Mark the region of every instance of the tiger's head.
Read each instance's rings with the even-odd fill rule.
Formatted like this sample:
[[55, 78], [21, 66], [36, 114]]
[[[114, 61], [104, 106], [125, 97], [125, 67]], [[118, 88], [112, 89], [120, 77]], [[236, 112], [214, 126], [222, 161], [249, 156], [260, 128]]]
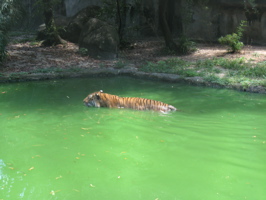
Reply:
[[100, 96], [102, 92], [103, 94], [103, 92], [101, 89], [100, 91], [89, 94], [83, 101], [86, 106], [91, 107], [101, 107], [100, 105], [100, 101], [101, 97]]

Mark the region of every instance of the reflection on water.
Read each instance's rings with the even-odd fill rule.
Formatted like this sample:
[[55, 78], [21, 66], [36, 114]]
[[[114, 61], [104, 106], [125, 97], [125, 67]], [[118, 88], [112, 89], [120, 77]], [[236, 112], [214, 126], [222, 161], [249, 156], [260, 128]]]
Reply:
[[[180, 199], [184, 200], [199, 199], [221, 200], [250, 199], [263, 200], [266, 195], [266, 146], [265, 123], [266, 99], [265, 95], [250, 94], [227, 90], [185, 86], [180, 84], [137, 80], [126, 77], [117, 78], [94, 78], [7, 84], [0, 85], [0, 142], [0, 161], [1, 199], [82, 199]], [[83, 106], [82, 101], [86, 95], [101, 89], [108, 93], [124, 96], [150, 98], [168, 103], [182, 110], [182, 112], [173, 112], [166, 115], [150, 111], [138, 111], [122, 109], [90, 108]]]

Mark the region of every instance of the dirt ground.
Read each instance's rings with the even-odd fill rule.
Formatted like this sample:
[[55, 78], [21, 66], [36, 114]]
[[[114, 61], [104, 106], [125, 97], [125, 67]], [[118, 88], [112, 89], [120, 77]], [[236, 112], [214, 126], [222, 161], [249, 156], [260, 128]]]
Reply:
[[[117, 60], [110, 61], [96, 60], [87, 56], [83, 56], [78, 53], [78, 45], [73, 43], [68, 42], [66, 45], [60, 45], [52, 47], [41, 47], [39, 43], [29, 42], [13, 42], [16, 41], [20, 41], [28, 36], [23, 36], [19, 37], [15, 37], [7, 48], [9, 56], [8, 60], [4, 64], [0, 71], [2, 73], [26, 72], [44, 69], [55, 68], [67, 69], [68, 68], [96, 68], [102, 66], [108, 67], [116, 64]], [[216, 44], [198, 44], [197, 47], [198, 50], [192, 54], [179, 56], [175, 55], [169, 55], [164, 49], [164, 43], [163, 38], [151, 38], [141, 41], [137, 41], [132, 44], [132, 48], [123, 50], [119, 53], [119, 59], [123, 59], [128, 63], [134, 64], [137, 68], [141, 64], [147, 61], [157, 61], [166, 59], [172, 57], [178, 57], [185, 60], [192, 61], [216, 57], [222, 57], [232, 59], [241, 57], [245, 57], [246, 59], [256, 63], [261, 62], [266, 60], [266, 47], [260, 46], [245, 46], [241, 53], [233, 54], [228, 53], [226, 47]]]
[[262, 46], [245, 46], [243, 50], [239, 53], [233, 54], [227, 52], [227, 47], [216, 44], [207, 44], [197, 43], [197, 51], [191, 54], [186, 55], [182, 55], [176, 56], [178, 55], [169, 56], [164, 50], [164, 44], [163, 37], [159, 39], [155, 39], [148, 41], [140, 41], [135, 43], [135, 49], [125, 51], [125, 57], [130, 60], [137, 61], [140, 59], [144, 61], [146, 60], [155, 61], [166, 59], [170, 57], [178, 57], [185, 60], [190, 61], [194, 61], [213, 58], [216, 57], [221, 57], [229, 59], [233, 59], [237, 58], [244, 57], [248, 60], [250, 60], [255, 63], [261, 62], [266, 60], [266, 47]]

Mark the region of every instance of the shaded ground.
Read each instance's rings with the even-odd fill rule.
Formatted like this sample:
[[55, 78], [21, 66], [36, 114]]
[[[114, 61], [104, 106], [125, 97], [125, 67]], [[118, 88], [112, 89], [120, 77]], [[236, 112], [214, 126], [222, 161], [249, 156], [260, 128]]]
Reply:
[[168, 59], [172, 57], [177, 57], [189, 61], [195, 61], [213, 58], [215, 57], [220, 58], [234, 59], [243, 57], [250, 62], [255, 63], [266, 61], [266, 48], [261, 46], [246, 46], [239, 54], [232, 54], [228, 53], [226, 48], [219, 45], [209, 44], [198, 44], [197, 46], [198, 50], [190, 55], [176, 56], [178, 55], [170, 55], [164, 48], [164, 42], [162, 38], [150, 38], [142, 41], [138, 41], [133, 44], [132, 48], [121, 51], [118, 60], [110, 61], [95, 60], [87, 56], [83, 56], [79, 53], [77, 45], [69, 42], [65, 45], [60, 45], [52, 47], [41, 47], [40, 44], [33, 40], [32, 41], [33, 35], [14, 36], [11, 42], [7, 49], [9, 54], [9, 58], [0, 70], [1, 77], [7, 77], [13, 74], [22, 75], [22, 74], [47, 73], [62, 72], [66, 71], [75, 73], [75, 71], [108, 68], [116, 67], [122, 61], [127, 64], [124, 66], [120, 66], [120, 68], [129, 66], [136, 68], [144, 64], [148, 61], [154, 62]]

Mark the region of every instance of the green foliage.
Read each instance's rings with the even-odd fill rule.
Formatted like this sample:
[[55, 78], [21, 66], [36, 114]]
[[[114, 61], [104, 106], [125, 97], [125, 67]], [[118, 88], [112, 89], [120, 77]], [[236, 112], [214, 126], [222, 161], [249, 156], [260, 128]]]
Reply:
[[244, 45], [243, 42], [240, 41], [243, 35], [244, 29], [245, 26], [246, 28], [246, 21], [241, 21], [240, 25], [237, 28], [236, 33], [229, 34], [223, 37], [220, 37], [218, 40], [218, 42], [222, 44], [230, 46], [229, 47], [229, 51], [233, 53], [238, 52], [242, 49]]
[[248, 77], [261, 78], [265, 79], [266, 77], [266, 62], [263, 62], [258, 64], [254, 67], [250, 67], [246, 68], [245, 69], [241, 74]]
[[147, 72], [160, 73], [169, 73], [176, 74], [189, 77], [198, 76], [199, 74], [199, 73], [189, 67], [189, 65], [190, 63], [184, 60], [177, 58], [171, 58], [173, 59], [163, 60], [159, 61], [155, 63], [153, 62], [147, 62], [147, 64], [142, 66], [140, 70]]
[[249, 11], [250, 6], [252, 9], [253, 10], [256, 12], [258, 12], [257, 7], [256, 9], [257, 5], [255, 1], [257, 0], [247, 0], [242, 3], [244, 3], [244, 7], [246, 11]]
[[167, 60], [163, 60], [156, 62], [149, 62], [145, 65], [141, 66], [140, 70], [142, 71], [154, 73], [166, 73], [177, 74], [186, 77], [192, 77], [199, 76], [203, 77], [205, 81], [211, 83], [223, 86], [225, 86], [237, 84], [241, 84], [242, 86], [249, 85], [266, 85], [266, 80], [265, 82], [266, 74], [266, 62], [262, 62], [255, 65], [247, 61], [245, 58], [241, 57], [232, 60], [223, 58], [218, 58], [201, 60], [196, 62], [190, 62], [177, 58], [172, 58]]
[[127, 1], [121, 0], [101, 0], [102, 4], [101, 9], [101, 11], [98, 17], [103, 20], [108, 22], [114, 25], [116, 28], [118, 32], [120, 41], [120, 47], [126, 47], [130, 44], [129, 43], [125, 38], [126, 34], [136, 30], [139, 30], [140, 27], [132, 22], [133, 25], [129, 26], [125, 26], [126, 13], [132, 8], [135, 12], [139, 12], [141, 9], [141, 0], [134, 0], [129, 3]]
[[184, 35], [183, 35], [179, 38], [178, 42], [179, 44], [178, 46], [180, 53], [185, 54], [186, 54], [196, 51], [196, 46], [195, 42], [191, 41], [189, 38]]
[[214, 83], [221, 84], [220, 78], [218, 76], [211, 74], [204, 77], [204, 79], [205, 81]]
[[244, 45], [243, 42], [239, 41], [240, 39], [240, 37], [235, 33], [231, 33], [233, 34], [229, 34], [224, 37], [221, 37], [218, 39], [219, 43], [224, 44], [229, 46], [229, 51], [233, 53], [238, 52], [241, 50]]
[[80, 48], [78, 52], [79, 54], [83, 56], [87, 56], [88, 54], [88, 49], [86, 48]]
[[122, 69], [123, 68], [127, 65], [126, 61], [120, 60], [116, 62], [114, 66], [114, 68], [118, 69]]
[[266, 79], [266, 62], [262, 62], [255, 65], [247, 61], [245, 58], [241, 57], [232, 60], [223, 58], [218, 58], [201, 60], [196, 62], [190, 62], [177, 58], [172, 58], [167, 60], [163, 60], [156, 62], [149, 62], [145, 65], [141, 66], [140, 70], [143, 71], [153, 73], [166, 73], [177, 74], [186, 77], [192, 77], [199, 76], [203, 77], [205, 81], [216, 84], [221, 85], [230, 85], [240, 83], [241, 85], [245, 84], [256, 85], [266, 84], [265, 77]]
[[19, 11], [20, 9], [18, 0], [3, 0], [1, 1], [0, 2], [0, 63], [1, 63], [6, 59], [7, 55], [6, 47], [8, 43], [8, 33], [10, 30], [12, 26], [17, 20], [19, 16], [20, 12]]
[[239, 57], [241, 58], [235, 58], [237, 59], [230, 60], [223, 58], [214, 59], [214, 63], [217, 65], [221, 66], [222, 68], [236, 70], [241, 70], [248, 66], [247, 65], [245, 61], [246, 61], [244, 57]]

